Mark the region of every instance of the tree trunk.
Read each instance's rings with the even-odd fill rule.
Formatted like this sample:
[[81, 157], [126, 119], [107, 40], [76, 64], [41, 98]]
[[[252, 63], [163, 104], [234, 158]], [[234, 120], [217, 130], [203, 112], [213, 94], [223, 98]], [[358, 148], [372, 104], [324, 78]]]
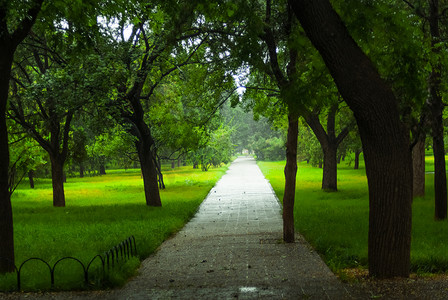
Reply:
[[295, 191], [296, 185], [297, 163], [297, 150], [298, 128], [298, 116], [291, 113], [288, 116], [288, 127], [286, 149], [286, 165], [284, 170], [285, 178], [285, 188], [283, 200], [283, 238], [285, 242], [292, 243], [295, 241], [294, 224], [294, 211]]
[[413, 197], [423, 197], [425, 194], [425, 139], [424, 137], [418, 141], [414, 147], [412, 152], [413, 164]]
[[[337, 191], [337, 150], [341, 142], [345, 139], [349, 132], [348, 126], [346, 127], [336, 136], [335, 126], [336, 124], [336, 115], [339, 105], [337, 103], [330, 106], [327, 118], [327, 130], [324, 129], [319, 118], [319, 114], [315, 112], [306, 112], [304, 115], [305, 120], [314, 133], [320, 144], [324, 155], [323, 162], [323, 166], [322, 189], [326, 191]], [[322, 164], [319, 162], [319, 168], [322, 168]]]
[[142, 174], [144, 185], [146, 204], [149, 206], [153, 206], [157, 207], [162, 206], [158, 186], [157, 170], [152, 156], [151, 143], [146, 140], [140, 140], [136, 142], [140, 162]]
[[[5, 106], [6, 100], [3, 102], [7, 95], [7, 88], [6, 90], [6, 96], [4, 90], [5, 90], [4, 78], [0, 78], [0, 148], [0, 229], [0, 273], [12, 272], [15, 270], [14, 261], [15, 263], [14, 250], [13, 225], [13, 216], [10, 198], [9, 183], [9, 176], [8, 172], [9, 168], [9, 157], [8, 140], [7, 127], [5, 117]], [[2, 68], [0, 70], [0, 77], [8, 77], [3, 75], [9, 75], [9, 72], [5, 74], [1, 72]]]
[[85, 168], [83, 164], [81, 163], [79, 166], [80, 179], [81, 178], [85, 177], [84, 176]]
[[65, 207], [64, 181], [63, 163], [60, 158], [50, 154], [51, 168], [52, 177], [53, 197], [53, 207]]
[[156, 166], [158, 179], [159, 185], [159, 189], [165, 189], [166, 187], [164, 183], [163, 175], [161, 167], [161, 161], [160, 157], [158, 157]]
[[[9, 49], [4, 45], [0, 45], [0, 229], [0, 274], [8, 272], [13, 272], [15, 268], [14, 263], [15, 259], [14, 254], [13, 221], [13, 216], [10, 198], [9, 183], [9, 155], [7, 126], [5, 117], [8, 95], [10, 74], [13, 58], [13, 51]], [[0, 42], [3, 43], [3, 38]]]
[[10, 198], [9, 175], [9, 144], [6, 119], [6, 111], [9, 89], [10, 76], [13, 59], [16, 48], [27, 35], [33, 25], [40, 10], [43, 0], [37, 0], [32, 2], [22, 21], [15, 25], [16, 30], [10, 33], [6, 20], [7, 10], [6, 5], [2, 5], [0, 9], [0, 14], [2, 17], [0, 24], [0, 274], [15, 271], [14, 259], [13, 217]]
[[372, 63], [355, 42], [328, 0], [289, 0], [308, 37], [322, 56], [342, 96], [354, 113], [358, 125], [363, 147], [369, 191], [369, 230], [368, 249], [369, 275], [379, 278], [408, 277], [410, 270], [410, 251], [412, 216], [411, 206], [412, 198], [412, 161], [409, 146], [409, 133], [405, 129], [400, 120], [397, 101], [391, 89], [381, 78]]
[[337, 145], [334, 143], [329, 143], [323, 149], [324, 156], [323, 165], [323, 170], [322, 189], [326, 191], [337, 191]]
[[29, 170], [28, 173], [29, 182], [31, 190], [32, 188], [33, 190], [35, 185], [34, 182], [34, 170]]
[[433, 137], [434, 168], [435, 168], [434, 180], [435, 200], [435, 220], [442, 220], [446, 219], [447, 215], [447, 190], [446, 175], [445, 158], [443, 136], [438, 135]]
[[439, 4], [438, 0], [429, 1], [430, 10], [429, 22], [432, 41], [431, 52], [437, 57], [437, 61], [432, 66], [432, 71], [428, 81], [429, 85], [429, 96], [428, 103], [431, 115], [431, 122], [433, 142], [434, 160], [434, 166], [435, 170], [434, 179], [435, 201], [435, 220], [443, 220], [447, 218], [447, 189], [446, 174], [445, 159], [443, 117], [443, 112], [444, 106], [440, 92], [442, 83], [441, 72], [442, 67], [439, 56], [440, 54], [440, 48], [437, 47], [437, 43], [440, 42], [439, 19]]
[[356, 170], [360, 169], [359, 168], [359, 163], [360, 155], [362, 152], [362, 148], [358, 149], [355, 152], [354, 168]]
[[341, 163], [342, 155], [343, 154], [338, 154], [337, 157], [337, 164], [340, 164]]
[[101, 163], [99, 167], [99, 174], [102, 175], [106, 175], [106, 172], [104, 163]]

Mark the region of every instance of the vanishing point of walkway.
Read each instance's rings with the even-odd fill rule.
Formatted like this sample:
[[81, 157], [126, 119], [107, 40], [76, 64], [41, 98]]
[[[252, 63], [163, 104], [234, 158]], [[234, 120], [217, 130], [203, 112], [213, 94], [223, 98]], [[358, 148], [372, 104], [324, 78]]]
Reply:
[[139, 271], [139, 275], [133, 279], [121, 290], [114, 293], [115, 299], [206, 299], [296, 299], [300, 298], [327, 299], [335, 299], [350, 298], [349, 293], [306, 242], [298, 236], [296, 243], [290, 244], [282, 244], [282, 226], [281, 207], [269, 184], [252, 157], [241, 157], [232, 163], [228, 171], [210, 192], [194, 218], [173, 238], [165, 242], [155, 254], [144, 261]]

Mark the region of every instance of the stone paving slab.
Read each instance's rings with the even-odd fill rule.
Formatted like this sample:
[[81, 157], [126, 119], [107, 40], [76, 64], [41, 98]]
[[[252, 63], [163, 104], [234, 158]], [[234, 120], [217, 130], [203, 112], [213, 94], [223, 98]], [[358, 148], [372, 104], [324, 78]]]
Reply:
[[282, 242], [282, 228], [281, 207], [273, 192], [269, 183], [264, 177], [252, 157], [240, 157], [230, 166], [228, 171], [210, 192], [200, 207], [198, 213], [175, 237], [165, 242], [155, 254], [144, 261], [139, 271], [139, 275], [133, 279], [121, 290], [113, 296], [117, 299], [262, 299], [295, 299], [299, 298], [316, 299], [339, 299], [350, 298], [350, 294], [307, 243], [298, 234], [296, 243], [286, 244]]

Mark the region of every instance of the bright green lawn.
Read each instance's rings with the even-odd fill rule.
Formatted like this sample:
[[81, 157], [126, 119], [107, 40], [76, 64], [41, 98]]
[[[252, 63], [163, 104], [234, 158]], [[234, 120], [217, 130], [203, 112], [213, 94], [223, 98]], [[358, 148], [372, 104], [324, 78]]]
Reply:
[[[53, 265], [60, 257], [73, 256], [87, 264], [96, 254], [101, 254], [130, 236], [135, 235], [139, 257], [142, 259], [153, 253], [164, 240], [177, 231], [193, 216], [199, 205], [216, 182], [225, 173], [226, 167], [211, 169], [207, 172], [203, 172], [190, 166], [163, 172], [167, 189], [161, 192], [162, 208], [146, 207], [143, 189], [143, 185], [139, 170], [125, 170], [110, 171], [104, 176], [77, 178], [69, 178], [65, 185], [66, 201], [66, 208], [52, 208], [52, 198], [51, 181], [47, 179], [37, 179], [35, 190], [30, 189], [25, 181], [13, 195], [12, 200], [14, 219], [16, 265], [18, 266], [26, 259], [32, 257], [41, 257]], [[26, 290], [46, 289], [50, 287], [49, 273], [42, 263], [31, 262], [23, 268], [22, 288]], [[56, 289], [74, 289], [84, 288], [81, 267], [71, 262], [63, 262], [55, 273]], [[139, 264], [139, 259], [132, 259], [125, 264], [114, 268], [104, 283], [98, 275], [91, 275], [92, 288], [122, 284], [126, 278], [133, 274]], [[0, 290], [16, 289], [15, 275], [0, 277]], [[72, 275], [78, 269], [78, 275], [74, 277], [63, 272], [68, 269]], [[28, 275], [31, 269], [34, 273]]]
[[[338, 272], [344, 268], [359, 267], [367, 267], [368, 208], [368, 192], [364, 166], [362, 165], [360, 170], [355, 170], [343, 163], [338, 169], [338, 192], [327, 193], [321, 190], [322, 169], [315, 168], [300, 162], [298, 172], [295, 210], [295, 227], [313, 245], [333, 271]], [[448, 221], [434, 222], [434, 203], [433, 174], [426, 174], [427, 185], [425, 198], [414, 199], [413, 206], [413, 230], [412, 234], [411, 267], [413, 272], [423, 273], [448, 272], [448, 245], [447, 241]], [[257, 162], [262, 171], [270, 181], [279, 199], [283, 198], [284, 181], [283, 170], [285, 162]]]

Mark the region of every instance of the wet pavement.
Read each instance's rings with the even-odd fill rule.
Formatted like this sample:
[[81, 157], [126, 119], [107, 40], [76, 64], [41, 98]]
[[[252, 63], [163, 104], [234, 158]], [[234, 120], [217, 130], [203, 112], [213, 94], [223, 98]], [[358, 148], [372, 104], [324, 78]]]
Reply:
[[264, 177], [253, 158], [249, 157], [240, 157], [232, 163], [228, 171], [210, 192], [194, 218], [173, 238], [165, 242], [155, 254], [144, 261], [139, 271], [139, 275], [133, 279], [122, 289], [114, 293], [113, 297], [117, 299], [257, 299], [263, 298], [276, 299], [338, 299], [351, 298], [350, 294], [307, 243], [298, 235], [295, 243], [289, 244], [282, 243], [282, 226], [281, 207], [269, 183]]

